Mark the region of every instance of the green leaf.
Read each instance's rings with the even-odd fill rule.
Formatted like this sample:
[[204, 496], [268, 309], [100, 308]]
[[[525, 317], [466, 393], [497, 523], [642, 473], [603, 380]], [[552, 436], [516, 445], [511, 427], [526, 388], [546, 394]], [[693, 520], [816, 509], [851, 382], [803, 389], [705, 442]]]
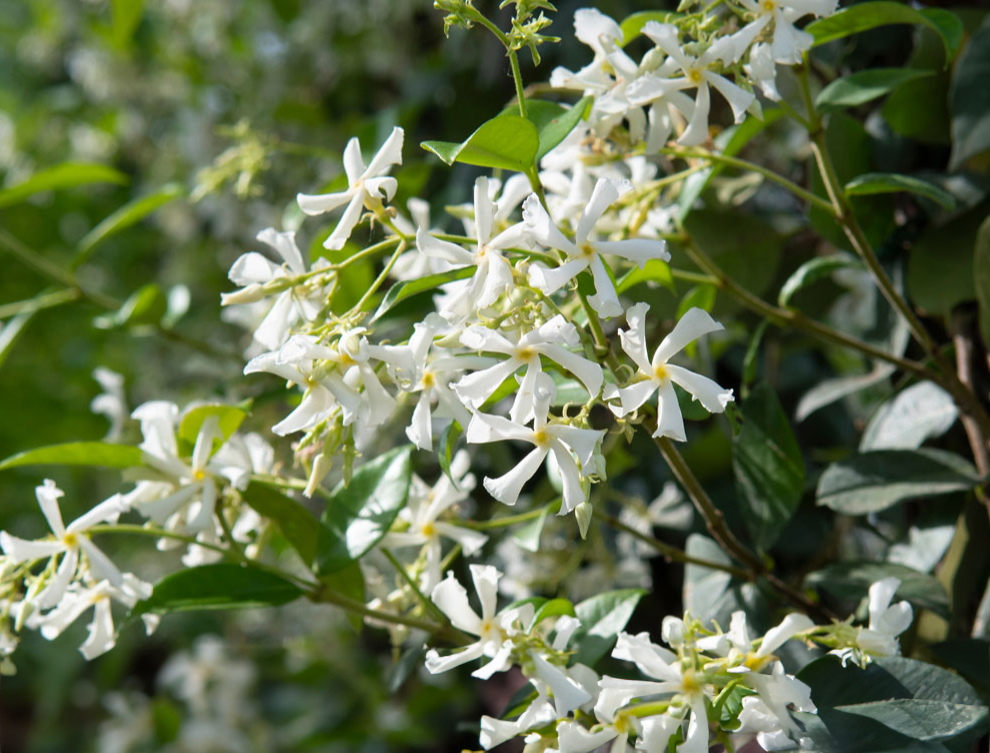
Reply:
[[253, 608], [283, 605], [304, 595], [302, 590], [284, 578], [264, 570], [230, 563], [218, 563], [182, 570], [167, 576], [157, 583], [150, 598], [140, 602], [132, 609], [128, 619], [131, 620], [144, 614], [164, 614], [178, 611]]
[[986, 697], [986, 693], [990, 688], [990, 662], [974, 662], [974, 657], [990, 656], [990, 641], [986, 638], [951, 638], [938, 644], [930, 646], [930, 650], [944, 663], [950, 667], [955, 669]]
[[572, 637], [570, 646], [578, 648], [572, 663], [580, 663], [592, 667], [614, 646], [618, 633], [624, 629], [640, 600], [647, 592], [641, 589], [622, 589], [599, 594], [584, 601], [575, 606], [575, 613], [581, 624]]
[[857, 72], [832, 81], [821, 91], [816, 99], [815, 106], [818, 111], [825, 112], [850, 107], [858, 106], [887, 94], [906, 82], [933, 75], [934, 71], [905, 68], [876, 68]]
[[544, 507], [540, 515], [514, 531], [512, 536], [520, 548], [530, 552], [538, 552], [540, 549], [540, 542], [544, 526], [550, 514], [560, 507], [559, 501]]
[[813, 47], [881, 26], [896, 24], [922, 24], [939, 33], [945, 46], [947, 62], [952, 60], [962, 39], [963, 31], [962, 23], [956, 15], [945, 11], [933, 14], [917, 10], [909, 5], [889, 0], [881, 0], [874, 2], [865, 2], [845, 8], [830, 16], [816, 20], [804, 29], [814, 36]]
[[800, 422], [816, 411], [850, 395], [870, 387], [886, 380], [897, 370], [893, 365], [883, 362], [878, 362], [869, 373], [823, 380], [803, 395], [795, 410], [795, 421]]
[[235, 406], [212, 403], [193, 406], [184, 412], [180, 420], [177, 435], [180, 445], [185, 445], [191, 453], [203, 424], [206, 419], [211, 416], [216, 416], [218, 420], [218, 427], [223, 438], [214, 440], [214, 452], [235, 433], [247, 415], [245, 411]]
[[849, 195], [870, 195], [888, 193], [907, 192], [923, 196], [937, 203], [944, 208], [951, 209], [956, 205], [955, 199], [952, 195], [940, 187], [926, 181], [909, 176], [889, 173], [869, 173], [860, 176], [847, 183], [843, 190]]
[[167, 299], [165, 295], [156, 283], [147, 283], [130, 295], [117, 311], [99, 316], [94, 320], [94, 324], [101, 329], [110, 329], [116, 327], [128, 326], [153, 325], [159, 322], [167, 311]]
[[958, 417], [958, 410], [951, 395], [934, 383], [925, 381], [912, 385], [881, 406], [871, 419], [863, 433], [859, 448], [861, 452], [885, 449], [918, 449], [926, 439], [940, 436], [950, 429]]
[[[341, 570], [320, 575], [320, 581], [326, 585], [329, 589], [354, 601], [361, 603], [365, 601], [366, 589], [363, 574], [359, 563], [355, 560]], [[355, 633], [360, 634], [362, 630], [364, 622], [362, 615], [350, 611], [346, 611], [347, 620]]]
[[876, 582], [892, 576], [902, 581], [895, 595], [896, 599], [907, 600], [919, 607], [930, 610], [947, 619], [949, 615], [948, 595], [942, 584], [933, 576], [899, 564], [871, 562], [840, 562], [809, 574], [806, 578], [806, 584], [826, 591], [837, 598], [849, 601], [858, 601], [867, 597], [870, 586]]
[[388, 290], [382, 302], [372, 318], [372, 322], [376, 321], [391, 309], [401, 302], [415, 295], [433, 290], [447, 283], [471, 277], [477, 269], [471, 266], [445, 272], [429, 275], [413, 280], [394, 283]]
[[321, 574], [332, 573], [343, 569], [369, 551], [385, 536], [398, 513], [406, 505], [412, 476], [411, 461], [412, 445], [406, 445], [386, 453], [363, 465], [355, 471], [348, 486], [341, 484], [332, 492], [326, 509], [321, 519], [327, 530], [327, 535], [321, 537], [315, 559], [315, 567]]
[[450, 466], [458, 440], [463, 432], [459, 424], [455, 421], [451, 421], [445, 428], [441, 436], [439, 445], [438, 460], [442, 471], [451, 481], [455, 489], [459, 489], [458, 480], [452, 475]]
[[544, 603], [537, 609], [527, 629], [527, 633], [531, 632], [535, 626], [539, 624], [542, 620], [564, 615], [573, 617], [576, 616], [574, 605], [568, 599], [562, 598], [555, 598]]
[[[797, 678], [812, 688], [812, 699], [818, 708], [818, 724], [812, 723], [815, 729], [813, 749], [826, 752], [861, 753], [886, 750], [945, 751], [945, 747], [925, 743], [937, 739], [948, 739], [964, 733], [978, 738], [981, 730], [977, 727], [986, 717], [986, 710], [978, 696], [965, 681], [948, 671], [927, 663], [902, 657], [888, 657], [875, 660], [864, 669], [843, 666], [837, 657], [827, 656], [810, 663], [797, 674]], [[810, 715], [801, 714], [799, 720], [806, 721]]]
[[4, 363], [18, 341], [26, 330], [27, 326], [40, 309], [36, 308], [31, 308], [16, 315], [5, 323], [0, 322], [0, 367]]
[[974, 246], [978, 241], [980, 225], [986, 218], [985, 209], [978, 207], [946, 223], [928, 227], [914, 243], [909, 254], [905, 284], [910, 298], [920, 308], [928, 313], [942, 316], [948, 324], [951, 320], [953, 309], [960, 304], [977, 298], [974, 275]]
[[622, 41], [623, 46], [642, 34], [642, 30], [648, 22], [653, 21], [660, 23], [671, 23], [685, 14], [672, 11], [651, 10], [636, 12], [625, 18], [620, 25], [623, 36]]
[[10, 206], [21, 202], [33, 195], [44, 191], [60, 189], [95, 183], [112, 183], [120, 185], [126, 184], [129, 179], [126, 175], [114, 169], [104, 165], [88, 163], [65, 163], [35, 173], [32, 177], [17, 185], [0, 191], [0, 208]]
[[712, 284], [705, 283], [693, 287], [686, 293], [679, 303], [676, 312], [676, 318], [680, 320], [691, 308], [700, 308], [710, 313], [714, 306], [716, 298], [716, 287]]
[[72, 267], [77, 267], [89, 257], [94, 247], [107, 238], [137, 223], [151, 214], [161, 207], [184, 195], [184, 189], [176, 184], [170, 184], [153, 194], [135, 199], [121, 207], [108, 216], [86, 234], [78, 244]]
[[36, 465], [57, 465], [94, 466], [116, 468], [126, 468], [140, 466], [143, 462], [142, 452], [138, 447], [100, 442], [72, 442], [33, 449], [13, 455], [0, 462], [0, 470], [21, 466]]
[[820, 279], [830, 276], [835, 270], [850, 267], [862, 267], [861, 262], [855, 257], [847, 253], [839, 253], [823, 257], [816, 257], [802, 264], [787, 280], [782, 287], [778, 296], [778, 305], [785, 308], [792, 298], [798, 291]]
[[666, 288], [676, 295], [676, 286], [668, 264], [660, 259], [651, 259], [641, 267], [635, 267], [622, 277], [617, 286], [617, 293], [622, 294], [638, 284], [645, 283], [657, 283]]
[[990, 23], [985, 22], [973, 35], [957, 61], [949, 93], [949, 101], [951, 117], [952, 151], [950, 162], [950, 170], [956, 171], [972, 158], [990, 149], [990, 88], [986, 85], [990, 77]]
[[740, 505], [746, 525], [758, 548], [766, 552], [772, 547], [796, 511], [800, 503], [805, 479], [805, 469], [801, 451], [788, 419], [773, 390], [766, 383], [760, 383], [740, 406], [742, 426], [733, 443], [733, 466]]
[[980, 476], [974, 467], [964, 458], [946, 451], [930, 449], [913, 450], [882, 450], [858, 454], [829, 466], [820, 478], [817, 491], [818, 504], [848, 515], [861, 515], [882, 510], [907, 500], [948, 494], [973, 488], [980, 482]]
[[[551, 150], [562, 142], [586, 115], [592, 101], [592, 97], [584, 97], [569, 108], [556, 103], [543, 100], [526, 99], [527, 118], [537, 127], [539, 146], [534, 159], [536, 163]], [[503, 114], [518, 113], [518, 108], [513, 108]]]
[[301, 504], [262, 482], [253, 479], [241, 494], [243, 501], [261, 515], [275, 522], [283, 536], [293, 547], [308, 566], [312, 566], [317, 550], [320, 530], [323, 526], [316, 517]]
[[977, 301], [979, 306], [979, 326], [985, 344], [990, 351], [990, 216], [980, 226], [977, 235], [973, 258], [973, 276]]
[[534, 167], [536, 156], [540, 147], [540, 141], [536, 126], [532, 122], [515, 115], [500, 115], [486, 122], [461, 144], [451, 142], [431, 141], [423, 142], [421, 146], [428, 151], [432, 152], [448, 165], [457, 162], [496, 169], [505, 169], [525, 173]]

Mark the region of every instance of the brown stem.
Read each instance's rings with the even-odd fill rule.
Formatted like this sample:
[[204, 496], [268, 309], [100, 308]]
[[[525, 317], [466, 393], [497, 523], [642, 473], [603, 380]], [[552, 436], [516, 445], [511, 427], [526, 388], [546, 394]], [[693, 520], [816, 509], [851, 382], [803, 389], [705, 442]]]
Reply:
[[[973, 322], [972, 316], [958, 310], [953, 314], [951, 326], [953, 340], [955, 347], [957, 376], [960, 383], [965, 386], [970, 393], [976, 395], [973, 386], [974, 381], [973, 366], [976, 356], [970, 331]], [[963, 413], [960, 417], [971, 448], [976, 466], [982, 477], [987, 478], [990, 474], [990, 452], [980, 426], [973, 416]], [[990, 498], [981, 488], [977, 488], [976, 493], [977, 498], [987, 509], [990, 515]]]

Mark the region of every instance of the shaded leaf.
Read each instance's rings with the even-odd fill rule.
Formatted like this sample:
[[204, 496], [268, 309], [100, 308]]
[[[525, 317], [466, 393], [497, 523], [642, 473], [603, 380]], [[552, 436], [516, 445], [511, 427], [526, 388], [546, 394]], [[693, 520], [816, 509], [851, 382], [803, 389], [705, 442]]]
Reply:
[[137, 223], [151, 214], [161, 207], [184, 195], [184, 189], [176, 184], [171, 184], [152, 194], [132, 200], [109, 215], [85, 235], [77, 246], [73, 266], [78, 266], [88, 258], [95, 246], [107, 238]]
[[972, 36], [956, 64], [949, 93], [951, 119], [952, 151], [950, 162], [950, 170], [957, 170], [971, 158], [990, 149], [990, 88], [986, 85], [990, 77], [990, 23], [985, 23]]
[[35, 173], [32, 177], [15, 186], [0, 190], [0, 208], [16, 204], [37, 193], [95, 183], [112, 183], [120, 185], [126, 184], [129, 180], [126, 175], [105, 165], [89, 163], [64, 163]]
[[574, 606], [576, 616], [582, 623], [571, 639], [570, 645], [577, 648], [577, 652], [573, 658], [573, 663], [580, 663], [592, 667], [614, 646], [618, 633], [625, 628], [637, 605], [646, 592], [641, 589], [624, 589], [598, 594]]
[[514, 530], [512, 536], [520, 548], [530, 552], [538, 552], [540, 548], [540, 542], [544, 526], [550, 514], [555, 508], [559, 509], [559, 501], [545, 507], [539, 516]]
[[397, 282], [390, 287], [385, 296], [371, 320], [373, 322], [377, 320], [399, 303], [415, 295], [436, 289], [447, 283], [472, 277], [477, 268], [469, 266], [451, 271], [429, 275], [413, 280]]
[[877, 384], [886, 380], [896, 371], [896, 367], [885, 362], [878, 362], [872, 370], [866, 374], [822, 380], [818, 384], [803, 395], [795, 410], [795, 421], [800, 422], [816, 411], [848, 396]]
[[849, 195], [869, 195], [887, 193], [907, 192], [923, 196], [937, 203], [944, 208], [949, 209], [953, 208], [956, 204], [954, 197], [942, 188], [926, 181], [909, 176], [889, 173], [870, 173], [859, 176], [848, 183], [843, 190]]
[[302, 505], [274, 488], [256, 480], [252, 480], [241, 495], [245, 503], [261, 515], [275, 522], [283, 536], [293, 547], [307, 565], [311, 566], [316, 554], [320, 530], [323, 526], [316, 517]]
[[788, 305], [790, 300], [798, 291], [820, 279], [830, 276], [835, 270], [850, 267], [862, 267], [862, 263], [855, 257], [847, 253], [838, 253], [827, 256], [814, 258], [804, 263], [792, 273], [781, 288], [778, 298], [778, 305], [784, 307]]
[[954, 424], [958, 416], [958, 410], [951, 395], [934, 383], [925, 381], [912, 385], [881, 406], [868, 423], [860, 443], [860, 451], [887, 449], [916, 449], [929, 438], [941, 436]]
[[161, 614], [180, 611], [251, 608], [277, 606], [293, 601], [303, 595], [302, 590], [290, 582], [268, 571], [236, 564], [218, 563], [186, 569], [167, 576], [157, 583], [150, 598], [140, 602], [130, 611], [129, 620], [148, 613]]
[[817, 491], [818, 504], [848, 515], [861, 515], [882, 510], [904, 501], [923, 497], [938, 496], [971, 489], [980, 482], [979, 473], [966, 459], [949, 452], [931, 449], [913, 450], [881, 450], [859, 454], [830, 465], [820, 478]]
[[[757, 630], [763, 629], [758, 623], [767, 612], [767, 604], [754, 583], [742, 583], [727, 572], [709, 567], [689, 563], [685, 569], [683, 592], [684, 608], [710, 628], [714, 621], [721, 625], [729, 625], [733, 611], [742, 610], [746, 612], [751, 626]], [[716, 563], [731, 565], [732, 561], [715, 541], [700, 534], [690, 534], [686, 543], [686, 552], [693, 557]]]
[[788, 419], [773, 390], [765, 383], [760, 383], [740, 406], [741, 428], [733, 441], [733, 467], [740, 506], [746, 525], [758, 548], [765, 551], [772, 547], [800, 504], [805, 478], [805, 469], [801, 451]]
[[870, 586], [876, 582], [892, 576], [902, 581], [894, 597], [899, 600], [907, 600], [919, 607], [930, 610], [947, 619], [949, 615], [948, 595], [942, 584], [933, 576], [899, 564], [870, 562], [840, 562], [809, 574], [806, 578], [807, 585], [823, 589], [837, 598], [849, 601], [857, 601], [867, 597]]
[[951, 61], [962, 40], [963, 26], [958, 17], [950, 12], [926, 13], [903, 3], [886, 0], [880, 0], [873, 2], [864, 2], [845, 8], [830, 16], [818, 19], [807, 26], [805, 30], [814, 36], [813, 47], [858, 33], [882, 26], [896, 24], [923, 24], [939, 33], [946, 50], [947, 61]]
[[341, 484], [333, 491], [321, 520], [327, 530], [320, 538], [318, 549], [314, 562], [318, 572], [325, 574], [342, 570], [367, 552], [384, 537], [398, 513], [406, 505], [412, 476], [411, 463], [412, 445], [406, 445], [384, 454], [355, 470], [348, 486]]
[[990, 350], [990, 216], [981, 225], [978, 232], [973, 257], [973, 274], [976, 295], [979, 306], [979, 325], [985, 346]]
[[823, 112], [860, 105], [886, 95], [906, 82], [932, 75], [933, 71], [905, 68], [875, 68], [854, 73], [837, 79], [828, 84], [819, 94], [815, 103], [816, 109]]

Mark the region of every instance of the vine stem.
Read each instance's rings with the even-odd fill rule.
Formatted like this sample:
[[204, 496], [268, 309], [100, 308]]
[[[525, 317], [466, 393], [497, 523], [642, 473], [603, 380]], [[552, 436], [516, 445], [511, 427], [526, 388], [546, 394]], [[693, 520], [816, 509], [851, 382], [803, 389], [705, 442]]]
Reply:
[[365, 304], [383, 283], [390, 273], [399, 256], [406, 250], [407, 246], [406, 241], [402, 240], [394, 251], [380, 274], [365, 292], [353, 309], [354, 311], [361, 312]]
[[608, 514], [596, 508], [593, 508], [593, 515], [612, 527], [628, 534], [657, 550], [667, 561], [674, 561], [686, 564], [693, 564], [728, 573], [742, 580], [750, 580], [750, 575], [749, 571], [730, 565], [692, 556], [677, 547], [672, 546], [621, 522], [617, 517]]

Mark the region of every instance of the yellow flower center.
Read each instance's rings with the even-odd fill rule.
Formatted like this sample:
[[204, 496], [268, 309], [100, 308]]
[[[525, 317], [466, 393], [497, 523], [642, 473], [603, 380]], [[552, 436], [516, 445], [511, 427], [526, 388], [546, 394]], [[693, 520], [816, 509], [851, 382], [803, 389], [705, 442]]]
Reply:
[[203, 481], [206, 476], [205, 470], [201, 469], [197, 469], [193, 471], [192, 478], [196, 481]]
[[682, 687], [684, 692], [688, 694], [698, 693], [702, 689], [702, 685], [695, 671], [689, 669], [683, 673]]
[[584, 243], [579, 246], [582, 256], [583, 256], [589, 259], [593, 258], [595, 254], [595, 250], [591, 244], [587, 242]]
[[617, 714], [613, 723], [614, 728], [620, 735], [627, 734], [630, 732], [631, 723], [629, 717], [625, 714]]
[[694, 84], [700, 84], [702, 80], [702, 75], [700, 71], [695, 69], [692, 69], [687, 72], [687, 78]]
[[764, 11], [765, 12], [769, 13], [774, 11], [776, 7], [776, 3], [775, 0], [763, 0], [761, 6]]
[[661, 364], [654, 368], [654, 377], [659, 380], [666, 381], [669, 377], [669, 375], [665, 364]]
[[436, 532], [435, 526], [431, 522], [427, 522], [421, 526], [421, 532], [424, 536], [429, 537], [435, 536]]
[[547, 447], [550, 442], [550, 437], [544, 429], [534, 432], [533, 439], [534, 443], [542, 449]]
[[527, 361], [534, 357], [536, 354], [536, 350], [531, 346], [524, 346], [526, 347], [517, 348], [514, 353], [515, 357], [519, 358], [520, 360]]
[[65, 546], [69, 548], [75, 548], [78, 544], [78, 537], [76, 533], [72, 532], [67, 532], [63, 537], [62, 541]]
[[421, 386], [424, 390], [435, 386], [436, 382], [436, 377], [432, 371], [426, 370], [428, 371], [424, 371], [421, 381]]
[[761, 670], [774, 658], [773, 656], [761, 657], [754, 652], [750, 652], [746, 656], [744, 664], [749, 669], [757, 672]]

